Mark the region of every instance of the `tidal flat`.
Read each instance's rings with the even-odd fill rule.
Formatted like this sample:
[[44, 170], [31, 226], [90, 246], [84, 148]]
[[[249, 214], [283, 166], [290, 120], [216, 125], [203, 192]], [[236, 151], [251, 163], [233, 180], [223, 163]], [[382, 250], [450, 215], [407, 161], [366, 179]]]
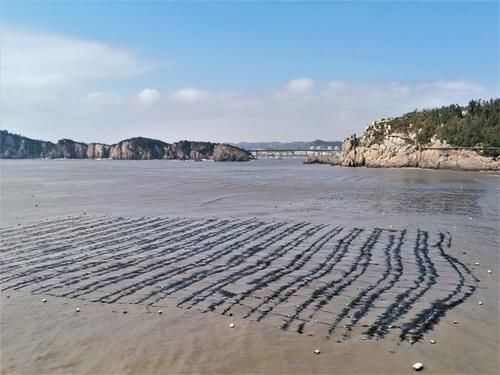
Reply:
[[1, 373], [412, 373], [412, 363], [422, 362], [427, 373], [499, 373], [499, 267], [500, 175], [492, 173], [401, 169], [358, 169], [301, 164], [301, 160], [260, 160], [244, 163], [184, 162], [178, 161], [42, 160], [1, 160]]

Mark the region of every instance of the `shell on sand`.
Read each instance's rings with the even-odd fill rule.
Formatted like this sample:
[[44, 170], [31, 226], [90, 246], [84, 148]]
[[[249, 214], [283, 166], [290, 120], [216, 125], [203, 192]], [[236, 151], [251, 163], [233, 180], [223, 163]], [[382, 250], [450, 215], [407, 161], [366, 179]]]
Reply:
[[422, 363], [418, 362], [417, 362], [413, 364], [412, 367], [415, 371], [419, 371], [423, 369], [423, 367], [424, 367]]

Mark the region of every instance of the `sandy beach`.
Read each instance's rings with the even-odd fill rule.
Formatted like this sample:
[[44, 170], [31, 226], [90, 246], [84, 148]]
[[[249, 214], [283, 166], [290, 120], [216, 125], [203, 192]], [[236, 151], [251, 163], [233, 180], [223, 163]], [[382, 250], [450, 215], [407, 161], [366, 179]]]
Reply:
[[1, 373], [44, 373], [411, 373], [414, 362], [423, 362], [425, 373], [499, 373], [499, 347], [499, 176], [491, 173], [415, 170], [374, 170], [302, 165], [300, 160], [259, 160], [241, 164], [152, 161], [1, 160]]

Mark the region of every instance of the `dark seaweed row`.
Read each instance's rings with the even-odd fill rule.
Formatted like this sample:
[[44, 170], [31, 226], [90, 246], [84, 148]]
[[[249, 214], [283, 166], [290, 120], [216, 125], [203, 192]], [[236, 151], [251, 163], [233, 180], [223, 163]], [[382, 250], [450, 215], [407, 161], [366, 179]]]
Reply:
[[[196, 226], [194, 231], [188, 232], [173, 232], [166, 236], [164, 231], [170, 228], [162, 228], [148, 233], [148, 237], [138, 242], [141, 245], [137, 248], [132, 247], [128, 244], [112, 252], [111, 256], [100, 259], [100, 263], [109, 263], [108, 261], [117, 262], [109, 264], [96, 270], [92, 270], [80, 275], [76, 278], [70, 277], [48, 286], [41, 287], [33, 290], [33, 292], [45, 293], [56, 288], [76, 284], [88, 279], [99, 276], [130, 267], [139, 265], [153, 258], [158, 258], [163, 259], [164, 256], [174, 253], [184, 247], [190, 246], [195, 243], [217, 235], [224, 232], [241, 223], [227, 225], [229, 221], [222, 221], [206, 225]], [[66, 296], [80, 296], [79, 292], [87, 290], [96, 285], [100, 288], [104, 286], [103, 282], [114, 279], [108, 276], [107, 278], [93, 281], [70, 292], [63, 295]], [[69, 271], [61, 271], [66, 276], [71, 273], [93, 268], [96, 264], [88, 263]], [[137, 253], [142, 254], [140, 258], [132, 258], [129, 256]], [[115, 252], [124, 249], [128, 249], [128, 251], [114, 255]], [[178, 226], [182, 223], [178, 221], [174, 226]], [[194, 226], [190, 225], [187, 230], [191, 230]], [[127, 262], [119, 262], [122, 259], [127, 259]], [[105, 285], [113, 284], [112, 281]], [[217, 231], [212, 233], [213, 228]], [[159, 235], [151, 236], [154, 233]], [[175, 246], [167, 246], [173, 244]], [[179, 235], [177, 238], [175, 234]]]
[[308, 317], [301, 322], [297, 328], [297, 332], [303, 333], [306, 322], [311, 320], [322, 308], [365, 273], [372, 256], [372, 250], [376, 244], [382, 232], [380, 228], [375, 228], [361, 248], [360, 254], [356, 256], [350, 268], [341, 279], [332, 281], [314, 291], [311, 297], [298, 307], [293, 317], [289, 318], [282, 326], [283, 329], [287, 329], [294, 318], [299, 318], [301, 312], [308, 306], [315, 302], [314, 307]]
[[37, 236], [53, 230], [54, 228], [59, 229], [64, 229], [76, 223], [82, 222], [85, 220], [96, 219], [92, 216], [83, 216], [73, 217], [68, 217], [50, 220], [40, 221], [29, 224], [20, 225], [0, 228], [0, 243], [4, 244], [5, 243], [15, 242], [15, 238], [26, 238], [27, 235], [32, 236]]
[[[372, 310], [376, 301], [388, 291], [397, 287], [406, 273], [403, 268], [403, 245], [407, 238], [407, 232], [375, 228], [359, 245], [353, 246], [364, 230], [355, 228], [339, 239], [335, 239], [344, 228], [306, 223], [262, 222], [255, 219], [242, 220], [159, 218], [130, 219], [107, 217], [64, 219], [0, 231], [11, 235], [2, 248], [2, 276], [3, 290], [32, 286], [31, 292], [78, 298], [84, 298], [98, 291], [99, 297], [92, 300], [108, 303], [118, 302], [129, 296], [137, 298], [133, 303], [153, 305], [172, 294], [195, 287], [187, 296], [177, 297], [179, 306], [189, 309], [207, 301], [205, 311], [221, 308], [222, 314], [229, 313], [234, 306], [243, 305], [250, 309], [243, 318], [256, 317], [257, 322], [301, 291], [310, 293], [281, 326], [288, 330], [293, 322], [298, 323], [297, 332], [303, 333], [307, 324], [340, 294], [348, 292], [353, 284], [362, 282], [377, 248], [381, 250], [383, 268], [376, 280], [358, 290], [347, 305], [335, 316], [327, 329], [330, 336], [347, 317], [349, 330]], [[390, 325], [405, 317], [436, 286], [439, 277], [434, 257], [442, 258], [458, 277], [445, 297], [433, 301], [401, 326], [400, 338], [418, 340], [438, 323], [448, 310], [465, 301], [477, 287], [466, 283], [466, 277], [478, 281], [467, 267], [443, 249], [451, 247], [451, 235], [441, 233], [436, 244], [429, 247], [429, 232], [418, 230], [412, 252], [418, 271], [414, 283], [399, 293], [365, 333], [372, 337], [385, 337]], [[278, 286], [255, 307], [247, 307], [244, 300], [273, 285]], [[336, 269], [349, 253], [354, 255], [347, 270], [329, 280]], [[247, 285], [243, 292], [233, 292], [225, 288], [232, 285]], [[309, 269], [309, 265], [320, 252], [325, 255], [323, 260]], [[308, 287], [315, 281], [324, 283], [312, 291]], [[278, 261], [293, 253], [284, 265]], [[120, 285], [117, 289], [109, 291], [104, 288]], [[325, 252], [326, 245], [331, 243], [334, 247]], [[63, 293], [54, 293], [60, 288], [66, 288]]]
[[[302, 278], [288, 283], [281, 286], [270, 296], [248, 312], [244, 318], [250, 317], [254, 313], [258, 312], [260, 315], [255, 319], [259, 321], [269, 314], [274, 308], [282, 303], [286, 303], [292, 295], [301, 289], [306, 287], [312, 282], [321, 278], [330, 273], [333, 269], [344, 257], [347, 253], [350, 245], [364, 230], [355, 228], [348, 233], [345, 237], [337, 241], [337, 244], [335, 248], [320, 265], [315, 267], [306, 275]], [[270, 302], [273, 305], [269, 306]]]
[[[215, 302], [211, 303], [208, 307], [209, 310], [213, 310], [218, 306], [223, 305], [228, 299], [236, 297], [223, 292], [224, 283], [237, 283], [244, 277], [255, 274], [259, 271], [267, 269], [272, 262], [280, 258], [289, 251], [295, 248], [324, 228], [322, 225], [319, 229], [313, 227], [307, 231], [300, 237], [285, 244], [276, 251], [272, 252], [270, 256], [259, 260], [254, 264], [230, 275], [223, 283], [219, 283], [213, 284], [212, 291], [209, 295], [202, 299], [197, 298], [192, 306], [202, 301], [207, 297], [217, 292], [222, 293], [222, 298]], [[233, 301], [233, 306], [256, 291], [264, 289], [270, 283], [304, 266], [307, 260], [311, 259], [314, 254], [318, 252], [325, 243], [331, 238], [340, 232], [342, 229], [338, 227], [324, 233], [302, 252], [296, 255], [289, 263], [278, 270], [272, 271], [254, 279], [250, 283], [255, 286], [241, 294], [237, 301]], [[230, 307], [222, 312], [224, 315]]]
[[[136, 223], [130, 225], [134, 227], [125, 231], [123, 237], [121, 231], [107, 231], [108, 235], [104, 237], [98, 237], [90, 241], [85, 242], [91, 246], [82, 253], [82, 249], [78, 247], [70, 252], [66, 252], [59, 256], [55, 257], [44, 258], [35, 263], [40, 265], [37, 266], [6, 278], [1, 282], [6, 282], [41, 272], [71, 265], [90, 259], [94, 259], [96, 265], [100, 264], [101, 260], [96, 258], [96, 256], [113, 253], [118, 251], [127, 249], [131, 252], [128, 241], [133, 240], [137, 243], [141, 242], [143, 238], [139, 234], [146, 229], [150, 229], [159, 227], [158, 231], [163, 233], [172, 227], [178, 227], [181, 223], [181, 229], [178, 229], [174, 232], [184, 232], [198, 225], [198, 223], [187, 222], [188, 226], [182, 228], [182, 225], [185, 221], [180, 221], [165, 219], [157, 221], [149, 222], [139, 225]], [[21, 283], [13, 285], [3, 289], [8, 289], [13, 288], [18, 289], [23, 286], [29, 284], [30, 281], [24, 281]], [[35, 277], [32, 281], [42, 281], [51, 278], [51, 274], [44, 277]], [[111, 246], [125, 244], [115, 249]], [[71, 257], [76, 254], [82, 254], [76, 257]], [[169, 224], [165, 228], [163, 224]], [[49, 263], [43, 263], [43, 261], [49, 261]], [[73, 246], [67, 245], [71, 248]]]
[[[269, 228], [270, 230], [264, 232], [257, 237], [253, 236], [247, 241], [252, 243], [256, 240], [258, 241], [240, 254], [236, 254], [231, 257], [226, 264], [213, 267], [208, 270], [204, 270], [198, 271], [193, 274], [168, 284], [160, 289], [152, 292], [139, 302], [143, 302], [156, 295], [158, 296], [148, 305], [156, 303], [163, 298], [177, 291], [185, 288], [208, 277], [218, 274], [237, 266], [247, 261], [252, 257], [259, 252], [267, 250], [268, 247], [306, 226], [308, 224], [300, 223], [286, 227], [283, 222], [277, 225]], [[208, 287], [199, 289], [191, 298], [209, 289], [213, 284]], [[286, 228], [276, 234], [275, 230], [284, 226]], [[231, 247], [231, 252], [239, 248], [240, 246], [235, 247]], [[184, 299], [179, 305], [188, 301], [190, 299]], [[204, 265], [206, 265], [214, 260], [212, 259]]]
[[397, 295], [394, 302], [379, 316], [371, 327], [367, 330], [366, 334], [371, 337], [373, 336], [382, 337], [388, 332], [388, 326], [396, 321], [410, 310], [416, 302], [436, 284], [438, 276], [435, 266], [429, 255], [428, 238], [429, 236], [427, 231], [417, 230], [417, 237], [413, 251], [417, 261], [418, 275], [414, 282], [414, 286], [407, 289]]
[[[402, 231], [397, 242], [394, 234], [389, 234], [389, 242], [384, 249], [384, 258], [385, 268], [381, 275], [376, 281], [365, 288], [359, 289], [361, 290], [343, 309], [338, 315], [329, 329], [328, 334], [330, 336], [343, 319], [351, 313], [353, 316], [348, 327], [355, 324], [370, 311], [374, 301], [385, 291], [391, 288], [397, 282], [403, 271], [400, 253], [406, 231]], [[384, 287], [380, 287], [392, 273], [396, 273], [391, 280]], [[393, 267], [393, 258], [397, 258], [395, 270]]]
[[[228, 306], [222, 311], [222, 315], [228, 313], [232, 307], [238, 304], [246, 298], [250, 296], [257, 291], [262, 289], [286, 275], [288, 275], [301, 269], [311, 260], [312, 256], [319, 252], [325, 244], [342, 231], [344, 227], [337, 227], [330, 230], [315, 241], [304, 251], [294, 256], [290, 262], [283, 266], [277, 271], [273, 270], [251, 281], [254, 286], [242, 293]], [[208, 307], [211, 311], [225, 302], [228, 296], [226, 296]]]
[[[144, 288], [162, 282], [180, 274], [187, 272], [192, 269], [202, 267], [222, 257], [227, 254], [232, 252], [245, 244], [266, 235], [285, 224], [281, 223], [274, 224], [261, 228], [261, 222], [255, 227], [260, 229], [256, 233], [232, 243], [213, 253], [200, 260], [167, 271], [163, 270], [159, 273], [145, 280], [134, 283], [122, 289], [105, 295], [95, 301], [111, 303], [116, 302], [125, 297], [131, 295]], [[145, 302], [148, 299], [159, 293], [164, 293], [167, 288], [174, 288], [174, 291], [181, 289], [193, 282], [192, 277], [188, 277], [151, 292], [146, 296], [136, 302], [137, 304]], [[220, 246], [224, 242], [218, 241], [211, 246], [206, 247], [203, 251], [204, 253], [211, 250], [214, 247]], [[201, 271], [193, 277], [198, 277], [204, 272]]]
[[[93, 281], [70, 292], [63, 294], [63, 296], [79, 297], [90, 293], [121, 281], [133, 279], [140, 275], [160, 269], [183, 260], [188, 259], [202, 251], [204, 241], [224, 233], [229, 233], [221, 239], [223, 241], [238, 238], [242, 231], [250, 230], [261, 225], [260, 223], [253, 223], [252, 219], [251, 221], [241, 222], [237, 221], [232, 223], [224, 221], [216, 222], [213, 227], [207, 228], [202, 228], [179, 237], [170, 237], [159, 243], [148, 243], [144, 244], [137, 250], [142, 254], [147, 254], [147, 258], [142, 260], [131, 261], [120, 266], [125, 269], [131, 266], [140, 264], [147, 260], [158, 259], [155, 263], [147, 265], [138, 270], [130, 271], [123, 273], [118, 276], [108, 276], [104, 278]], [[96, 273], [97, 276], [110, 272], [102, 269]], [[134, 285], [131, 285], [127, 288], [122, 289], [117, 292], [122, 292], [128, 289], [134, 289]], [[207, 229], [219, 228], [214, 232], [207, 231]], [[174, 255], [169, 258], [163, 258], [167, 255]], [[230, 232], [234, 229], [238, 229], [236, 232]], [[185, 248], [189, 250], [181, 252]], [[193, 244], [198, 244], [191, 248]], [[155, 252], [150, 254], [153, 249]]]
[[[440, 232], [440, 240], [435, 246], [439, 251], [441, 256], [447, 261], [457, 274], [459, 280], [454, 289], [445, 297], [432, 302], [430, 306], [419, 313], [410, 321], [402, 325], [400, 336], [400, 340], [405, 340], [409, 334], [412, 340], [418, 340], [422, 338], [423, 334], [434, 327], [446, 313], [450, 309], [460, 304], [473, 294], [476, 289], [476, 285], [466, 285], [465, 275], [467, 274], [472, 277], [472, 281], [477, 282], [478, 280], [466, 266], [456, 258], [446, 253], [443, 247], [443, 243], [446, 236]], [[448, 232], [448, 239], [447, 247], [451, 247], [451, 237]]]
[[[3, 252], [2, 261], [12, 258], [16, 258], [18, 254], [23, 254], [33, 250], [39, 250], [44, 249], [40, 245], [47, 242], [51, 242], [57, 239], [74, 239], [76, 230], [85, 231], [103, 223], [105, 224], [122, 221], [124, 219], [118, 218], [106, 218], [100, 217], [82, 222], [72, 222], [69, 226], [61, 227], [56, 226], [49, 230], [38, 233], [33, 233], [25, 234], [19, 239], [13, 239], [8, 246], [7, 241], [2, 244], [2, 250]], [[69, 232], [69, 235], [65, 237], [63, 235]], [[5, 257], [9, 254], [9, 258]]]
[[[158, 221], [158, 219], [146, 219], [140, 218], [123, 221], [117, 221], [113, 220], [101, 223], [93, 223], [89, 224], [85, 227], [79, 227], [79, 230], [72, 229], [73, 233], [65, 237], [54, 237], [49, 239], [39, 240], [34, 240], [31, 247], [22, 247], [17, 253], [12, 256], [15, 260], [8, 259], [4, 260], [11, 265], [3, 270], [8, 270], [19, 267], [20, 264], [23, 267], [38, 263], [41, 261], [50, 260], [55, 254], [64, 252], [64, 255], [70, 255], [70, 253], [66, 253], [65, 250], [72, 249], [76, 249], [81, 245], [92, 243], [92, 239], [98, 237], [102, 240], [102, 236], [109, 233], [114, 234], [120, 229], [134, 228], [139, 222], [143, 225], [148, 223]], [[43, 255], [47, 258], [34, 258], [35, 254], [37, 256]], [[24, 261], [30, 259], [29, 263]], [[80, 233], [86, 233], [81, 236]]]
[[[25, 271], [17, 276], [23, 276], [30, 273], [51, 269], [58, 266], [71, 264], [81, 260], [91, 259], [97, 255], [106, 254], [115, 249], [107, 247], [123, 243], [129, 240], [134, 239], [138, 240], [145, 230], [160, 227], [172, 223], [168, 227], [179, 226], [177, 225], [184, 222], [173, 219], [155, 219], [151, 218], [147, 220], [137, 219], [132, 221], [128, 221], [122, 225], [115, 225], [104, 231], [94, 230], [90, 236], [85, 236], [77, 241], [66, 241], [63, 245], [56, 243], [57, 247], [52, 247], [48, 244], [47, 249], [42, 252], [44, 256], [40, 258], [31, 257], [32, 260], [21, 264], [4, 268], [4, 269], [17, 268], [21, 268]], [[25, 269], [30, 265], [35, 265], [35, 268]], [[72, 257], [78, 254], [78, 257]]]

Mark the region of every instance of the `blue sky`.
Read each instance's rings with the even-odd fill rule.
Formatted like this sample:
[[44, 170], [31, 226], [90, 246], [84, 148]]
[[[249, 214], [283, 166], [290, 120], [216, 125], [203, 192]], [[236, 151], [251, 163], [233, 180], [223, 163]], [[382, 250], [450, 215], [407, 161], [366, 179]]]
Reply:
[[[14, 50], [30, 37], [37, 37], [37, 45], [47, 42], [47, 49], [37, 53], [57, 55], [61, 49], [53, 41], [59, 37], [83, 50], [88, 47], [85, 43], [97, 43], [111, 53], [103, 52], [103, 60], [116, 74], [96, 74], [102, 63], [97, 56], [85, 55], [86, 67], [79, 67], [76, 60], [74, 70], [64, 79], [72, 81], [79, 70], [84, 70], [86, 78], [64, 93], [53, 92], [55, 96], [85, 101], [86, 95], [105, 100], [130, 104], [131, 97], [147, 89], [149, 112], [133, 116], [134, 122], [125, 125], [122, 117], [109, 111], [94, 118], [77, 118], [73, 127], [67, 124], [70, 114], [60, 114], [37, 103], [38, 123], [25, 114], [28, 107], [8, 109], [7, 128], [46, 137], [72, 136], [87, 139], [97, 137], [103, 126], [112, 127], [104, 137], [108, 142], [145, 130], [146, 135], [162, 138], [196, 138], [213, 136], [217, 140], [322, 138], [337, 139], [363, 127], [370, 118], [403, 112], [417, 107], [437, 105], [499, 94], [499, 2], [247, 2], [61, 2], [44, 2], [2, 2], [1, 24], [7, 41], [11, 40], [2, 51], [8, 63], [11, 56], [31, 58], [28, 53]], [[54, 76], [70, 58], [62, 55], [47, 59], [43, 79]], [[150, 104], [171, 98], [186, 89], [184, 97], [190, 97], [191, 106], [162, 102], [169, 110], [161, 113]], [[303, 97], [276, 101], [276, 93], [284, 93], [295, 80]], [[363, 115], [356, 115], [354, 105], [345, 102], [345, 94], [355, 98], [359, 94]], [[118, 53], [126, 54], [131, 64], [114, 68]], [[17, 89], [14, 83], [0, 92], [4, 98]], [[389, 95], [395, 86], [402, 94], [395, 98]], [[255, 132], [243, 131], [249, 123], [254, 124]], [[332, 82], [337, 91], [325, 93]], [[26, 65], [26, 69], [41, 70], [39, 66]], [[12, 70], [5, 68], [1, 73], [9, 75]], [[27, 77], [30, 72], [15, 72]], [[297, 113], [297, 107], [303, 108], [303, 113]], [[370, 92], [378, 97], [370, 100]]]

